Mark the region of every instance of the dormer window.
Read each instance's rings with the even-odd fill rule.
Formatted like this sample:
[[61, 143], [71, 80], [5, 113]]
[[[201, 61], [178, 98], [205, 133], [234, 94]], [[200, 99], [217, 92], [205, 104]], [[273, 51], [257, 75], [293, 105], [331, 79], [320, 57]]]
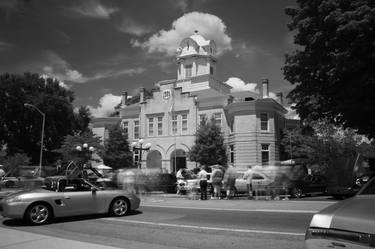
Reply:
[[192, 76], [192, 66], [190, 63], [189, 65], [185, 65], [185, 77], [188, 78]]

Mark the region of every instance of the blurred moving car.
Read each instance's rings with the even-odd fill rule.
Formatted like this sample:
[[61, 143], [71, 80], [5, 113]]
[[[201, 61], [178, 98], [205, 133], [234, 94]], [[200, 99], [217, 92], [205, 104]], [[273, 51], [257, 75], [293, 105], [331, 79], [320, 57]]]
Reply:
[[327, 188], [327, 181], [326, 177], [319, 175], [307, 175], [303, 177], [303, 178], [291, 181], [290, 185], [291, 191], [290, 189], [291, 195], [292, 197], [296, 198], [300, 198], [304, 196], [305, 195], [318, 194], [322, 194], [326, 192]]
[[8, 172], [3, 176], [0, 179], [0, 185], [1, 187], [10, 188], [19, 188], [21, 187], [26, 188], [30, 188], [41, 187], [43, 183], [44, 179], [44, 178], [39, 176], [39, 166], [19, 166], [15, 168], [14, 168]]
[[171, 173], [157, 173], [155, 174], [151, 174], [146, 177], [145, 182], [145, 190], [149, 192], [154, 191], [160, 191], [168, 193], [175, 193], [176, 191], [177, 184], [177, 180], [175, 175]]
[[343, 199], [351, 197], [355, 195], [361, 188], [364, 185], [371, 179], [375, 177], [375, 173], [366, 173], [356, 178], [355, 182], [350, 186], [329, 186], [327, 189], [327, 194], [331, 196], [336, 199]]
[[61, 176], [46, 177], [44, 184], [44, 188], [18, 192], [8, 195], [0, 201], [0, 212], [2, 216], [10, 218], [23, 219], [33, 225], [41, 225], [49, 222], [55, 217], [61, 217], [90, 214], [107, 213], [114, 216], [122, 216], [128, 214], [130, 210], [135, 210], [139, 208], [140, 204], [140, 199], [135, 195], [126, 191], [117, 189], [104, 189], [97, 186], [82, 178]]
[[375, 247], [375, 178], [372, 178], [354, 197], [334, 204], [322, 210], [318, 213], [314, 215], [306, 232], [305, 239], [308, 249], [329, 248], [353, 248], [362, 249]]
[[[252, 185], [253, 191], [259, 191], [263, 190], [269, 185], [272, 183], [272, 180], [262, 172], [253, 172], [252, 178], [251, 183], [252, 181]], [[246, 193], [247, 191], [247, 184], [246, 179], [243, 179], [244, 175], [245, 172], [238, 172], [236, 173], [235, 190], [235, 194], [242, 193]]]

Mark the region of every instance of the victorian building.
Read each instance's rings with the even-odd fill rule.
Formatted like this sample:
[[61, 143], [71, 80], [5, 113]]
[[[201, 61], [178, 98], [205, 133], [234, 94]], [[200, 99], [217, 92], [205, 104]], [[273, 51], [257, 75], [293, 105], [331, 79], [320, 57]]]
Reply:
[[140, 102], [132, 105], [126, 105], [127, 93], [123, 92], [119, 118], [122, 128], [127, 132], [129, 143], [136, 142], [142, 139], [144, 144], [152, 144], [149, 149], [140, 159], [139, 150], [135, 150], [134, 156], [136, 161], [141, 160], [143, 168], [161, 168], [173, 173], [181, 167], [194, 168], [198, 164], [189, 160], [188, 153], [194, 144], [195, 134], [199, 127], [200, 121], [204, 118], [209, 120], [213, 117], [215, 123], [221, 127], [227, 146], [229, 163], [233, 163], [238, 168], [245, 168], [250, 164], [272, 164], [280, 159], [279, 147], [281, 132], [288, 125], [288, 121], [285, 117], [287, 110], [283, 107], [281, 99], [277, 101], [269, 97], [269, 83], [267, 79], [262, 79], [261, 94], [249, 91], [233, 92], [230, 86], [217, 79], [217, 60], [215, 56], [216, 48], [215, 42], [196, 33], [182, 40], [177, 51], [177, 79], [158, 82], [151, 98], [145, 99], [145, 88], [140, 88]]

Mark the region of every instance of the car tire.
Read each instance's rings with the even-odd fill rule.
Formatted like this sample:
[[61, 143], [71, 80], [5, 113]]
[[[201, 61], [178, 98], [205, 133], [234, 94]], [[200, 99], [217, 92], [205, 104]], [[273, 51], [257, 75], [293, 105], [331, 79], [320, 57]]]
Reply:
[[294, 187], [292, 190], [292, 197], [296, 198], [300, 198], [304, 195], [303, 194], [302, 188], [298, 187]]
[[126, 198], [122, 197], [118, 197], [120, 198], [115, 198], [111, 203], [109, 212], [111, 216], [115, 216], [117, 217], [124, 216], [128, 214], [130, 210], [130, 206], [129, 202]]
[[15, 182], [10, 180], [5, 182], [5, 186], [6, 188], [10, 188], [15, 186]]
[[32, 225], [42, 225], [47, 223], [51, 220], [53, 215], [52, 210], [48, 204], [42, 203], [35, 203], [31, 205], [27, 208], [27, 209], [24, 217], [27, 222]]

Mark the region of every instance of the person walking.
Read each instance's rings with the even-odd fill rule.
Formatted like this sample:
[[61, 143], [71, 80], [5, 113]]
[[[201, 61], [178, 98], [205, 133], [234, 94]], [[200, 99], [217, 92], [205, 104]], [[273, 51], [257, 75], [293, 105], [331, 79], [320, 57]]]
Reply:
[[198, 175], [198, 179], [200, 180], [200, 184], [201, 200], [207, 200], [207, 170], [206, 172], [204, 165], [199, 172]]
[[213, 169], [211, 177], [212, 177], [212, 182], [213, 190], [213, 199], [220, 199], [221, 197], [221, 191], [223, 176], [223, 171], [219, 168], [218, 167]]
[[252, 165], [250, 165], [249, 164], [248, 169], [244, 174], [243, 179], [247, 180], [246, 181], [247, 187], [248, 199], [252, 199], [253, 198], [252, 189], [252, 176], [253, 174]]
[[233, 165], [229, 165], [224, 175], [223, 181], [224, 183], [224, 188], [226, 192], [226, 199], [231, 199], [234, 197], [235, 191], [236, 172], [235, 167], [234, 169]]

